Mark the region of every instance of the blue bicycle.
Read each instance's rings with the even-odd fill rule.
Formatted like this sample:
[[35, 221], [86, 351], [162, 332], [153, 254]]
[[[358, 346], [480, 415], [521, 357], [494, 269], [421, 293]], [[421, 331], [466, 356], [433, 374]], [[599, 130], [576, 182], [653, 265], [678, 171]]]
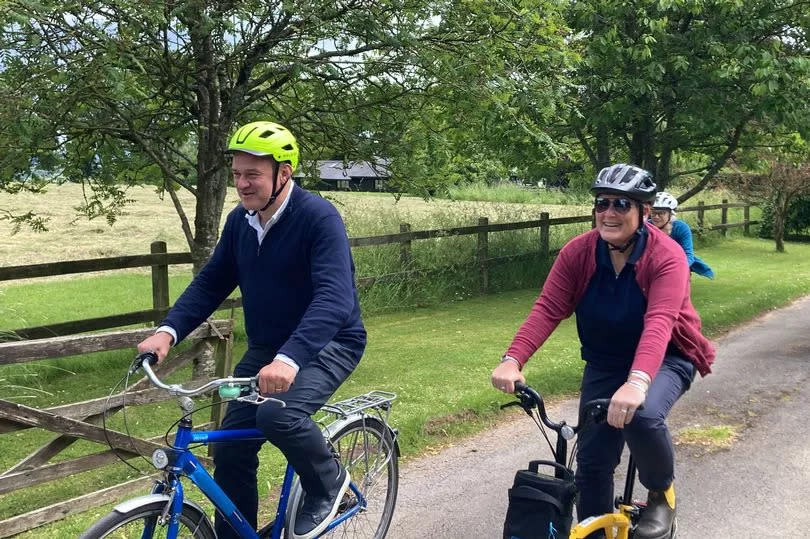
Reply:
[[[190, 398], [217, 390], [223, 399], [233, 399], [258, 405], [268, 401], [284, 406], [284, 401], [259, 395], [257, 378], [239, 378], [229, 377], [212, 380], [197, 389], [186, 389], [179, 385], [167, 385], [158, 379], [151, 367], [157, 360], [156, 355], [147, 353], [137, 357], [130, 372], [142, 368], [152, 384], [177, 396], [183, 414], [178, 423], [174, 442], [154, 451], [151, 463], [164, 474], [156, 483], [151, 494], [120, 503], [108, 514], [91, 526], [80, 538], [86, 539], [115, 538], [188, 538], [215, 539], [216, 535], [210, 518], [200, 506], [184, 496], [183, 478], [190, 480], [212, 503], [216, 509], [243, 538], [295, 539], [294, 529], [297, 512], [303, 501], [303, 491], [291, 466], [287, 466], [274, 520], [259, 531], [253, 529], [191, 451], [195, 447], [213, 442], [264, 439], [259, 429], [194, 431], [191, 416], [195, 404]], [[388, 417], [395, 394], [381, 391], [372, 392], [325, 406], [321, 409], [333, 420], [323, 431], [333, 451], [350, 473], [353, 481], [342, 500], [337, 515], [320, 537], [382, 538], [386, 536], [395, 507], [398, 485], [398, 462], [399, 450], [396, 431], [389, 426]]]

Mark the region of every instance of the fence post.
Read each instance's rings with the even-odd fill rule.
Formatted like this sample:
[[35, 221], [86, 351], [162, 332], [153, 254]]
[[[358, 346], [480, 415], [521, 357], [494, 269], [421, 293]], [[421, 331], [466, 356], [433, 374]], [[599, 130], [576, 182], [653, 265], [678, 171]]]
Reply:
[[549, 233], [550, 229], [549, 222], [549, 217], [550, 217], [548, 212], [541, 212], [540, 217], [541, 222], [540, 227], [540, 253], [542, 258], [547, 258], [549, 253]]
[[[231, 331], [224, 340], [220, 340], [216, 345], [216, 350], [214, 354], [215, 367], [214, 376], [218, 378], [224, 377], [230, 375], [232, 370], [233, 335]], [[212, 399], [211, 420], [214, 425], [214, 429], [220, 428], [222, 420], [224, 416], [224, 406], [218, 392], [214, 392]], [[216, 444], [208, 444], [208, 456], [213, 457]]]
[[[168, 268], [167, 264], [151, 265], [153, 309], [168, 309], [169, 305], [169, 291]], [[167, 247], [165, 241], [156, 241], [151, 243], [150, 250], [152, 254], [167, 254]], [[165, 313], [156, 315], [154, 321], [155, 325], [159, 324]]]
[[705, 210], [703, 209], [704, 203], [703, 201], [699, 201], [698, 204], [697, 216], [698, 234], [701, 238], [704, 233], [704, 214]]
[[[727, 206], [728, 202], [727, 198], [722, 200], [723, 207], [721, 210], [721, 225], [727, 225], [728, 210]], [[722, 235], [725, 237], [727, 234], [727, 228], [723, 227], [722, 230]]]
[[746, 204], [743, 209], [744, 215], [744, 236], [749, 236], [750, 232], [749, 224], [750, 218], [750, 205]]
[[[488, 230], [485, 229], [478, 232], [477, 257], [480, 270], [480, 290], [483, 294], [487, 294], [489, 289], [488, 253]], [[480, 217], [477, 224], [481, 227], [485, 227], [489, 224], [488, 217]]]
[[[401, 241], [400, 251], [400, 255], [401, 265], [403, 269], [407, 269], [411, 265], [412, 259], [412, 254], [411, 247], [412, 241], [409, 239]], [[408, 223], [400, 223], [400, 233], [407, 233], [411, 231], [411, 225]]]

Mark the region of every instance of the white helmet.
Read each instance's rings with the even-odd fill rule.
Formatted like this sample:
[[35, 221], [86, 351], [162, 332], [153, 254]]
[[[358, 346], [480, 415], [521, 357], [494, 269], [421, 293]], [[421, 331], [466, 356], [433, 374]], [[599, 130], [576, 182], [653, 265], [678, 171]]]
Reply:
[[653, 205], [653, 209], [668, 209], [673, 211], [677, 208], [678, 204], [677, 199], [667, 192], [662, 191], [657, 193]]

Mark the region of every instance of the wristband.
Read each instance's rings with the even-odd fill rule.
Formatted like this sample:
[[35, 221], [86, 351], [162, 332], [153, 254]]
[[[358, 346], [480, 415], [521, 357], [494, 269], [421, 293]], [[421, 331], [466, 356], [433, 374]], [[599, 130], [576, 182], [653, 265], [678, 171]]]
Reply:
[[626, 382], [627, 385], [630, 385], [640, 390], [645, 396], [647, 395], [648, 387], [641, 382], [637, 380], [633, 380], [631, 379]]
[[641, 370], [635, 369], [630, 371], [628, 378], [635, 376], [648, 385], [651, 384], [651, 379], [650, 375]]
[[517, 359], [513, 357], [508, 355], [504, 355], [501, 359], [501, 363], [503, 363], [507, 361], [514, 361], [517, 365], [519, 370], [522, 370], [522, 364]]

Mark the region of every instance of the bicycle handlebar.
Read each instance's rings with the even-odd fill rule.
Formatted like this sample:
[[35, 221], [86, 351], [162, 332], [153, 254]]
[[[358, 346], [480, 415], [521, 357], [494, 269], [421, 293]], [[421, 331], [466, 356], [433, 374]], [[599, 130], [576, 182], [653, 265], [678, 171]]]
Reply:
[[[152, 365], [158, 363], [158, 356], [152, 352], [145, 352], [136, 357], [134, 369], [142, 368], [147, 377], [154, 386], [168, 391], [171, 395], [192, 397], [201, 395], [218, 388], [239, 388], [239, 392], [235, 394], [224, 394], [220, 391], [221, 397], [231, 397], [241, 401], [258, 404], [268, 401], [279, 403], [282, 407], [287, 406], [285, 402], [278, 399], [261, 395], [258, 390], [258, 377], [228, 377], [211, 380], [198, 388], [192, 389], [183, 388], [181, 384], [167, 384], [161, 381], [152, 369]], [[243, 389], [249, 389], [248, 395], [242, 395]]]
[[520, 405], [529, 413], [532, 408], [537, 407], [541, 421], [549, 428], [560, 434], [563, 427], [571, 428], [576, 434], [590, 422], [598, 423], [606, 419], [608, 407], [611, 399], [596, 399], [586, 402], [581, 408], [578, 420], [578, 424], [574, 426], [567, 425], [564, 421], [558, 423], [553, 421], [549, 418], [545, 409], [543, 398], [535, 389], [521, 382], [515, 382], [515, 394], [520, 401]]

